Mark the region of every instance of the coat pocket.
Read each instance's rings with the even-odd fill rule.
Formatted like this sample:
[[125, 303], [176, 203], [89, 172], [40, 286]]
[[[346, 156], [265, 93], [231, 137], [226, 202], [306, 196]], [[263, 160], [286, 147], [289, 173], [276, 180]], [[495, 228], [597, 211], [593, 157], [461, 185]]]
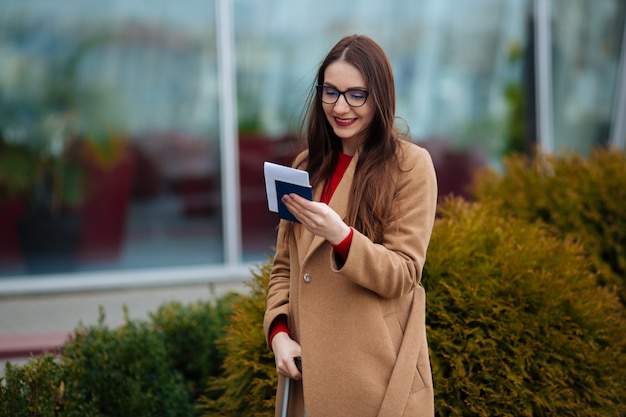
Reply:
[[399, 352], [403, 337], [404, 332], [396, 314], [395, 313], [391, 313], [383, 317], [388, 331], [389, 337], [393, 346], [396, 356]]
[[410, 393], [406, 406], [402, 415], [404, 417], [432, 417], [435, 415], [434, 410], [434, 393], [432, 387], [424, 387], [419, 391]]
[[425, 345], [420, 350], [417, 363], [415, 375], [413, 381], [410, 392], [415, 393], [423, 389], [428, 387], [432, 387], [432, 376], [430, 364], [429, 360], [428, 349]]

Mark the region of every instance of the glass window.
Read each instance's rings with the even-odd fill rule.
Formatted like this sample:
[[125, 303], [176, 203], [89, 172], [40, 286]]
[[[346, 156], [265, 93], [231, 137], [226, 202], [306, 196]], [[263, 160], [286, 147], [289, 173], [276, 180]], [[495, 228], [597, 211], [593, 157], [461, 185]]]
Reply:
[[[378, 2], [320, 0], [295, 2], [284, 0], [260, 1], [252, 0], [234, 0], [239, 129], [242, 181], [242, 222], [244, 257], [268, 250], [275, 242], [276, 215], [267, 211], [263, 187], [262, 162], [266, 160], [289, 164], [299, 146], [293, 139], [319, 64], [331, 47], [343, 36], [354, 33], [370, 35], [386, 50], [394, 68], [397, 91], [397, 114], [406, 121], [413, 138], [428, 147], [436, 160], [442, 192], [459, 188], [454, 181], [465, 174], [447, 176], [442, 164], [461, 166], [491, 159], [497, 160], [506, 147], [504, 140], [510, 105], [505, 96], [507, 85], [521, 79], [521, 59], [511, 61], [510, 56], [523, 48], [525, 37], [525, 18], [528, 8], [527, 0], [465, 0], [461, 2], [437, 0]], [[473, 149], [464, 153], [456, 154], [459, 149]]]
[[616, 97], [621, 45], [626, 13], [626, 2], [618, 0], [595, 1], [583, 0], [574, 2], [563, 0], [554, 0], [552, 6], [553, 70], [554, 132], [555, 152], [561, 152], [567, 149], [586, 154], [594, 147], [607, 144], [609, 140], [611, 118]]
[[[220, 110], [215, 1], [123, 0], [2, 0], [0, 8], [0, 278], [40, 273], [149, 269], [161, 267], [225, 265], [223, 203], [240, 191], [242, 262], [260, 263], [273, 254], [278, 216], [268, 211], [263, 176], [264, 160], [288, 165], [302, 146], [295, 138], [320, 60], [341, 37], [355, 33], [370, 35], [388, 52], [396, 79], [398, 124], [409, 128], [412, 139], [428, 149], [433, 157], [441, 193], [463, 193], [475, 166], [498, 163], [502, 155], [528, 139], [526, 107], [534, 95], [525, 75], [532, 75], [531, 17], [534, 3], [529, 0], [396, 0], [392, 2], [316, 0], [224, 0], [233, 6], [240, 190], [221, 190], [222, 174], [232, 161], [221, 161], [220, 148], [227, 138], [220, 138]], [[552, 0], [554, 138], [557, 150], [565, 147], [582, 152], [607, 141], [613, 107], [626, 5], [622, 0]]]
[[218, 117], [218, 85], [216, 59], [215, 6], [213, 1], [191, 1], [187, 2], [124, 0], [103, 2], [90, 0], [5, 0], [0, 5], [0, 147], [0, 208], [1, 212], [0, 275], [161, 267], [167, 266], [223, 263]]

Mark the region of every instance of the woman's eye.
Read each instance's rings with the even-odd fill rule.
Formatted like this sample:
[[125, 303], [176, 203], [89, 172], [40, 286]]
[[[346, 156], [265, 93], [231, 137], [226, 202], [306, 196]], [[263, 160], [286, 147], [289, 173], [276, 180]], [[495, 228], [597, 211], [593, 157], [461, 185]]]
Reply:
[[364, 99], [365, 95], [363, 92], [359, 91], [351, 91], [350, 94], [351, 97], [356, 100], [360, 100]]
[[332, 89], [324, 89], [324, 95], [328, 96], [333, 98], [337, 96], [338, 92], [336, 90]]

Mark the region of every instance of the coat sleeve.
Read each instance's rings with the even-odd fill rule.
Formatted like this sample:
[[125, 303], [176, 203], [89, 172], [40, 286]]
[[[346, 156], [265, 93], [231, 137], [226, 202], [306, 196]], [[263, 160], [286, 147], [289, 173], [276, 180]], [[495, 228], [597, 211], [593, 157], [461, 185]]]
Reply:
[[381, 297], [390, 299], [402, 297], [410, 292], [420, 283], [427, 250], [435, 218], [437, 199], [437, 185], [435, 172], [431, 157], [425, 149], [408, 143], [404, 150], [405, 157], [402, 169], [398, 176], [389, 222], [385, 228], [382, 244], [376, 244], [355, 229], [349, 254], [341, 268], [331, 259], [333, 271], [358, 285], [376, 293]]
[[288, 317], [288, 311], [290, 278], [290, 269], [288, 243], [285, 238], [285, 221], [281, 221], [279, 228], [276, 251], [274, 256], [273, 265], [270, 275], [268, 290], [267, 303], [263, 324], [266, 340], [269, 346], [270, 327], [273, 322], [278, 316], [283, 314]]

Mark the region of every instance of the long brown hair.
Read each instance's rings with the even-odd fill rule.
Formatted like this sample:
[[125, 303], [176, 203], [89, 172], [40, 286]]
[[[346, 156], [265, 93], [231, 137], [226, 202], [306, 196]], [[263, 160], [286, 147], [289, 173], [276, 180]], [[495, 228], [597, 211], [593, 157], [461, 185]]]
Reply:
[[[369, 37], [360, 35], [352, 35], [341, 39], [330, 51], [322, 63], [317, 73], [316, 84], [323, 85], [325, 70], [331, 64], [337, 61], [344, 61], [354, 66], [363, 74], [369, 94], [368, 100], [372, 100], [374, 105], [374, 116], [365, 133], [365, 138], [359, 151], [359, 157], [349, 199], [347, 223], [355, 228], [375, 242], [380, 243], [393, 195], [394, 187], [390, 187], [388, 182], [392, 177], [391, 173], [399, 166], [397, 152], [399, 135], [395, 123], [395, 86], [392, 68], [387, 56], [381, 47]], [[302, 127], [308, 146], [308, 159], [304, 161], [313, 186], [321, 184], [331, 177], [342, 148], [342, 144], [325, 117], [321, 102], [316, 95], [313, 87], [305, 121]]]

